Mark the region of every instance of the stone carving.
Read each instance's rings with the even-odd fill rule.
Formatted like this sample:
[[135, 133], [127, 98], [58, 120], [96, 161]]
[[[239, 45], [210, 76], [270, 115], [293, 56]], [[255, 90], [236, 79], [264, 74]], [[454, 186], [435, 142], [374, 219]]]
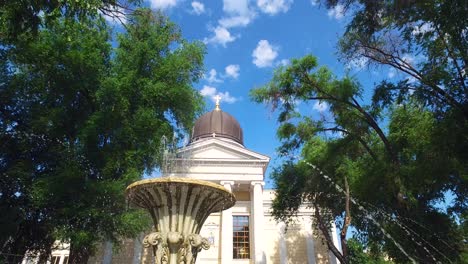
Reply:
[[234, 205], [235, 199], [231, 192], [219, 185], [209, 182], [193, 179], [170, 177], [139, 181], [127, 187], [127, 197], [132, 205], [147, 209], [150, 213], [157, 231], [146, 236], [143, 241], [144, 248], [152, 248], [156, 264], [194, 264], [198, 253], [203, 249], [207, 250], [210, 246], [209, 241], [198, 234], [204, 222], [211, 213], [227, 209]]
[[174, 252], [178, 252], [178, 264], [191, 264], [195, 263], [197, 254], [203, 249], [207, 251], [210, 247], [209, 241], [197, 234], [188, 234], [185, 239], [181, 233], [177, 232], [168, 232], [166, 236], [159, 232], [153, 232], [145, 237], [142, 244], [147, 248], [152, 247], [156, 260], [156, 264], [168, 264], [169, 255]]
[[153, 251], [153, 255], [155, 256], [156, 260], [156, 264], [166, 264], [168, 263], [168, 259], [169, 251], [167, 240], [163, 233], [155, 232], [148, 235], [144, 238], [143, 243], [144, 247], [149, 248], [147, 247], [152, 247]]

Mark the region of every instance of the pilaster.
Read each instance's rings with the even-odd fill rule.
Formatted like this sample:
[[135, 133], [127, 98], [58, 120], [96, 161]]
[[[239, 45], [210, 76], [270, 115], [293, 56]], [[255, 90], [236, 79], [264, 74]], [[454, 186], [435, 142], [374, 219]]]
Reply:
[[312, 224], [312, 218], [308, 216], [304, 219], [303, 223], [303, 227], [305, 231], [306, 237], [307, 256], [308, 262], [310, 264], [314, 264], [316, 263], [315, 254], [315, 248]]
[[285, 232], [286, 228], [286, 226], [284, 222], [280, 222], [277, 226], [278, 230], [279, 244], [279, 250], [280, 264], [287, 264], [288, 262], [287, 247], [286, 240], [285, 236], [286, 236]]
[[252, 229], [253, 238], [253, 248], [252, 246], [254, 264], [267, 262], [264, 256], [262, 240], [263, 236], [264, 213], [263, 210], [263, 187], [265, 183], [262, 181], [251, 181], [251, 204], [251, 216], [253, 216], [253, 226], [252, 224], [253, 230]]
[[[336, 225], [334, 221], [331, 224], [330, 236], [332, 237], [332, 240], [335, 247], [341, 252], [341, 246], [340, 246], [338, 241], [337, 234]], [[331, 264], [336, 264], [340, 262], [338, 260], [335, 256], [331, 251], [329, 251], [330, 261]]]
[[[221, 252], [221, 264], [228, 264], [232, 263], [233, 257], [233, 227], [232, 208], [224, 210], [221, 214], [221, 235], [220, 233], [221, 239], [221, 246], [220, 244]], [[234, 181], [221, 181], [220, 184], [229, 191], [232, 192], [232, 186], [234, 183]]]

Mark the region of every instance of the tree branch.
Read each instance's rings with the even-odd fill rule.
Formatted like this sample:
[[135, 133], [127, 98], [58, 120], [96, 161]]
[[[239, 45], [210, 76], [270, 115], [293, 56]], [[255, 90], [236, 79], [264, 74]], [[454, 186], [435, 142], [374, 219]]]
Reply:
[[[415, 78], [422, 83], [432, 88], [435, 93], [440, 94], [444, 98], [445, 98], [448, 104], [459, 109], [464, 113], [465, 119], [468, 119], [468, 112], [464, 109], [463, 105], [459, 102], [443, 89], [434, 83], [427, 82], [423, 75], [417, 70], [408, 63], [399, 57], [392, 54], [386, 52], [378, 47], [367, 44], [359, 38], [358, 42], [364, 50], [369, 50], [369, 52], [360, 53], [361, 55], [367, 58], [377, 62], [384, 65], [388, 65], [397, 69]], [[383, 55], [380, 59], [379, 56], [373, 54], [373, 52]]]
[[334, 127], [332, 128], [325, 128], [321, 130], [324, 131], [334, 131], [341, 132], [353, 137], [354, 138], [360, 142], [361, 144], [371, 156], [374, 160], [377, 160], [377, 156], [375, 154], [370, 148], [367, 144], [361, 137], [357, 136], [346, 130], [338, 127]]

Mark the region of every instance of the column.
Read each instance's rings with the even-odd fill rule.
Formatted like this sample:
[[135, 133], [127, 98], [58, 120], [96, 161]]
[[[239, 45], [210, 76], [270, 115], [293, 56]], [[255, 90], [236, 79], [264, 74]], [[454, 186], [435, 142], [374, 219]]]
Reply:
[[265, 263], [266, 261], [264, 257], [262, 241], [263, 235], [264, 220], [263, 203], [263, 189], [264, 181], [252, 181], [251, 184], [251, 216], [253, 224], [252, 226], [253, 242], [253, 248], [254, 263]]
[[287, 246], [285, 236], [286, 236], [285, 229], [285, 224], [284, 222], [280, 222], [277, 226], [278, 230], [279, 244], [279, 250], [280, 264], [287, 264], [288, 262], [287, 250]]
[[311, 264], [315, 264], [316, 262], [314, 238], [314, 234], [312, 226], [312, 220], [310, 216], [306, 216], [303, 218], [305, 218], [303, 223], [306, 236], [307, 255], [308, 263]]
[[[221, 237], [220, 241], [221, 255], [221, 264], [228, 264], [232, 263], [233, 257], [233, 227], [232, 208], [230, 208], [221, 212]], [[222, 181], [219, 183], [227, 189], [227, 190], [232, 192], [232, 186], [234, 183], [234, 181]]]

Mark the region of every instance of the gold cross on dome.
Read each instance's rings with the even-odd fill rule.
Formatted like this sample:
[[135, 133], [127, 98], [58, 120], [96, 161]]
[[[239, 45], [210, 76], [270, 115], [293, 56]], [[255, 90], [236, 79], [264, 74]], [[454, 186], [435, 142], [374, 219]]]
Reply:
[[215, 110], [220, 110], [220, 102], [221, 98], [220, 95], [216, 95], [215, 98], [216, 101]]

